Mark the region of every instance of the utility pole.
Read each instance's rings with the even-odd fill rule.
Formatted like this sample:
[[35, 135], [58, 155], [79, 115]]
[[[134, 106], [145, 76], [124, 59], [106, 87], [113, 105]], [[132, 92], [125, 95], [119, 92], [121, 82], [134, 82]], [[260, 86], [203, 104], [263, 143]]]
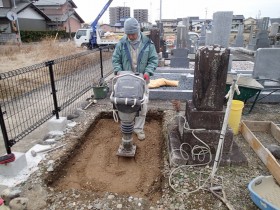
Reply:
[[[16, 36], [19, 46], [21, 43], [21, 38], [19, 25], [18, 18], [16, 18], [16, 25], [17, 29]], [[13, 0], [14, 8], [14, 9], [18, 8], [16, 6], [15, 0]]]
[[160, 0], [160, 17], [159, 24], [160, 28], [159, 26], [160, 34], [160, 39], [164, 38], [163, 37], [163, 33], [162, 29], [163, 31], [162, 18], [162, 0]]
[[69, 15], [70, 9], [70, 2], [69, 4], [70, 0], [67, 0], [67, 9], [68, 23], [69, 36], [70, 40], [72, 39], [71, 34], [71, 30], [70, 17], [70, 13]]
[[58, 18], [54, 18], [56, 19], [56, 29], [58, 32]]

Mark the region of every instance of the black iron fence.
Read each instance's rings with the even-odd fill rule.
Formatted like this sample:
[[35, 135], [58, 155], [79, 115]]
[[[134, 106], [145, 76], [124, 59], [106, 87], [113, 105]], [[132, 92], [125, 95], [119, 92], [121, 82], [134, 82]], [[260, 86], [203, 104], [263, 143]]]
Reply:
[[93, 86], [98, 86], [100, 81], [112, 73], [112, 68], [111, 59], [112, 51], [107, 47], [101, 48], [45, 62], [0, 74], [0, 123], [4, 142], [7, 153], [11, 154], [11, 147], [53, 116], [59, 119], [59, 114], [62, 110], [68, 113], [74, 110], [77, 105], [76, 101], [86, 94], [90, 94]]

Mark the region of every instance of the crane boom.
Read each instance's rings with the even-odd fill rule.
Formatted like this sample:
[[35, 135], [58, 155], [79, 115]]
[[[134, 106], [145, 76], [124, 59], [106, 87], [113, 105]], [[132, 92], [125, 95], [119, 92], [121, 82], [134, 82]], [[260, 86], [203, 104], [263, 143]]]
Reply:
[[93, 31], [90, 42], [91, 48], [95, 47], [97, 44], [96, 27], [100, 18], [101, 18], [104, 13], [108, 8], [112, 2], [114, 0], [109, 0], [105, 5], [101, 11], [92, 23], [91, 26]]

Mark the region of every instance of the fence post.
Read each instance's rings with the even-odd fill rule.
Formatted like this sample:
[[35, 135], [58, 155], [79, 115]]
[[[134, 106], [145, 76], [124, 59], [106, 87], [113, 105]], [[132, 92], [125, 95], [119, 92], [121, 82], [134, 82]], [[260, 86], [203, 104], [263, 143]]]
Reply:
[[101, 80], [103, 77], [103, 66], [102, 53], [102, 48], [99, 48], [100, 54], [100, 61], [101, 75]]
[[53, 114], [57, 115], [56, 116], [56, 119], [59, 119], [59, 114], [60, 108], [58, 107], [57, 98], [55, 84], [53, 69], [53, 67], [54, 61], [52, 60], [50, 61], [48, 61], [44, 64], [49, 67], [50, 79], [51, 83], [52, 93], [51, 93], [53, 96], [54, 107]]
[[11, 154], [11, 146], [13, 146], [9, 143], [8, 136], [6, 128], [4, 119], [2, 109], [0, 105], [0, 122], [2, 133], [5, 146], [7, 153], [7, 154]]

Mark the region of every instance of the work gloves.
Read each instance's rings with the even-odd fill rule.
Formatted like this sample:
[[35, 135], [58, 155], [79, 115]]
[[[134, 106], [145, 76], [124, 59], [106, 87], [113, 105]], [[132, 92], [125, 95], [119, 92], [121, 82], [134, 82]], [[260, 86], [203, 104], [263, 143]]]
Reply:
[[143, 77], [147, 84], [150, 82], [150, 77], [149, 73], [144, 73]]
[[149, 81], [150, 80], [150, 76], [149, 73], [144, 73], [144, 77], [143, 75], [144, 80]]

